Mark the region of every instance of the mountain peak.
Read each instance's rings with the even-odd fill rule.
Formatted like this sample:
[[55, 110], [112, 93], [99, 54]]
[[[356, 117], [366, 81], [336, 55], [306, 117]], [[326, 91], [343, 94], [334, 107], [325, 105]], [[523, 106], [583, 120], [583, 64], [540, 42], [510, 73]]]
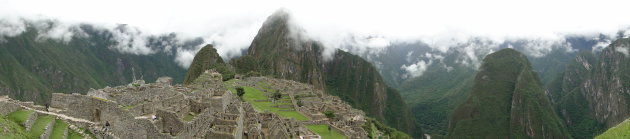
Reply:
[[449, 127], [449, 138], [565, 138], [569, 137], [568, 131], [564, 127], [560, 119], [554, 112], [550, 101], [547, 97], [538, 76], [534, 71], [526, 57], [519, 52], [512, 49], [503, 49], [485, 57], [479, 71], [474, 80], [472, 91], [469, 95], [467, 100], [454, 111]]
[[268, 29], [266, 28], [272, 29], [275, 27], [282, 27], [286, 29], [288, 29], [289, 22], [292, 16], [288, 10], [288, 9], [281, 8], [281, 9], [276, 10], [274, 13], [269, 16], [268, 16], [260, 30], [259, 33]]
[[193, 60], [185, 77], [184, 84], [190, 84], [205, 71], [211, 69], [215, 70], [226, 75], [224, 75], [226, 79], [232, 78], [230, 77], [234, 75], [229, 71], [229, 70], [222, 59], [217, 52], [217, 51], [212, 44], [207, 44], [209, 45], [204, 46], [195, 56]]

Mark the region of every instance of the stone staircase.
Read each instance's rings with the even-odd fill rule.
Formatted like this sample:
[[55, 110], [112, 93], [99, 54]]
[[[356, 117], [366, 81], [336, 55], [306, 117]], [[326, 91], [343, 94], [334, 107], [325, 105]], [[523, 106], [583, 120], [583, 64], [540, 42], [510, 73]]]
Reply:
[[109, 131], [105, 131], [104, 128], [96, 126], [94, 126], [90, 129], [93, 131], [97, 131], [97, 132], [105, 135], [102, 135], [106, 138], [117, 139], [121, 139], [113, 133]]
[[49, 122], [45, 128], [45, 132], [41, 134], [39, 138], [42, 139], [49, 139], [51, 134], [53, 130], [53, 128], [56, 122], [54, 120], [50, 122], [50, 124]]
[[67, 127], [70, 129], [75, 132], [79, 134], [84, 138], [82, 139], [91, 139], [92, 137], [88, 134], [83, 131], [85, 130], [82, 130], [74, 125], [71, 124]]
[[30, 131], [31, 129], [31, 128], [37, 119], [38, 117], [38, 113], [34, 112], [32, 112], [29, 116], [29, 118], [24, 122], [26, 123], [23, 123], [26, 129], [26, 131]]

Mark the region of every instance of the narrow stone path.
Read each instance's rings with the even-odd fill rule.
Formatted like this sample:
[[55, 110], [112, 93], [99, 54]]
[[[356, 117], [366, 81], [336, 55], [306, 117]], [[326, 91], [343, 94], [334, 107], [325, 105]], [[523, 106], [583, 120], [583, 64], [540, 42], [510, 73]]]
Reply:
[[[86, 123], [90, 125], [94, 125], [97, 124], [93, 122], [85, 119], [77, 118], [53, 112], [50, 112], [34, 109], [26, 106], [20, 105], [21, 108], [34, 111], [38, 113], [46, 114], [54, 116], [66, 121], [70, 121], [77, 122]], [[91, 139], [91, 136], [84, 131], [72, 124], [69, 124], [69, 128], [75, 132], [79, 133], [80, 134], [85, 138], [83, 139]], [[113, 138], [114, 139], [120, 139], [120, 138], [116, 136], [111, 132], [105, 132], [108, 136]], [[101, 128], [97, 127], [94, 128], [100, 131], [105, 131]]]
[[23, 108], [28, 110], [37, 111], [35, 112], [46, 114], [55, 116], [60, 118], [64, 120], [68, 120], [70, 121], [86, 123], [91, 124], [96, 124], [93, 122], [88, 120], [72, 117], [62, 114], [50, 112], [43, 111], [20, 105]]

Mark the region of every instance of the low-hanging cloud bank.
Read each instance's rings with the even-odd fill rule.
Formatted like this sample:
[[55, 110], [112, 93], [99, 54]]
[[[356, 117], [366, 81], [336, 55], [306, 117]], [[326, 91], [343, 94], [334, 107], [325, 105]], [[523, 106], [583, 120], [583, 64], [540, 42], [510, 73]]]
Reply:
[[[205, 43], [214, 44], [221, 56], [227, 59], [238, 56], [248, 47], [265, 19], [275, 11], [283, 7], [291, 12], [295, 21], [309, 37], [322, 42], [327, 48], [342, 49], [360, 53], [370, 48], [381, 48], [389, 46], [394, 42], [411, 42], [422, 41], [437, 50], [448, 51], [475, 38], [483, 38], [499, 44], [511, 40], [536, 40], [540, 43], [530, 45], [533, 54], [542, 55], [557, 43], [561, 43], [566, 35], [576, 34], [596, 36], [601, 33], [611, 36], [616, 35], [617, 31], [626, 29], [630, 23], [630, 18], [624, 18], [629, 1], [615, 0], [573, 1], [567, 0], [552, 1], [540, 0], [516, 1], [483, 0], [473, 1], [456, 0], [434, 1], [408, 1], [404, 0], [384, 1], [362, 1], [358, 0], [340, 1], [331, 0], [315, 1], [292, 1], [280, 0], [258, 1], [251, 0], [211, 1], [194, 0], [184, 1], [125, 1], [119, 0], [99, 1], [62, 0], [56, 1], [9, 0], [0, 2], [0, 34], [7, 36], [18, 34], [25, 29], [15, 23], [17, 18], [38, 18], [42, 16], [59, 20], [62, 24], [46, 33], [51, 35], [45, 37], [65, 40], [78, 33], [62, 31], [74, 24], [85, 23], [99, 25], [112, 30], [116, 35], [121, 52], [144, 55], [155, 53], [154, 49], [147, 47], [147, 36], [160, 34], [177, 33], [177, 37], [183, 40], [201, 37]], [[176, 49], [177, 55], [176, 61], [186, 68], [202, 45], [192, 48]], [[132, 27], [125, 31], [116, 30], [119, 24], [126, 24]], [[478, 55], [477, 47], [471, 46], [469, 55]], [[471, 58], [463, 62], [473, 63], [479, 60]]]

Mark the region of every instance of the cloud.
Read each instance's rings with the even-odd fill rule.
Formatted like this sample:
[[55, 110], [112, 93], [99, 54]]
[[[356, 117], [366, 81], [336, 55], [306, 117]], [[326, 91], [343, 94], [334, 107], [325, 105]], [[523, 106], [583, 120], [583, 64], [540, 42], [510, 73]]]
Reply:
[[[627, 28], [630, 23], [630, 18], [624, 18], [629, 1], [619, 0], [578, 1], [562, 0], [553, 1], [541, 0], [516, 1], [484, 0], [470, 1], [460, 0], [426, 1], [395, 0], [391, 1], [361, 0], [349, 0], [345, 1], [329, 0], [314, 1], [298, 0], [293, 1], [279, 0], [258, 1], [254, 0], [232, 0], [228, 1], [200, 0], [171, 1], [163, 0], [148, 0], [126, 1], [120, 0], [98, 1], [65, 0], [49, 1], [25, 0], [0, 0], [0, 34], [7, 36], [15, 35], [25, 30], [24, 25], [14, 24], [12, 18], [19, 17], [31, 18], [41, 16], [57, 19], [63, 23], [56, 29], [50, 30], [47, 37], [64, 40], [76, 35], [77, 31], [63, 29], [77, 23], [102, 25], [108, 29], [114, 29], [115, 25], [126, 24], [134, 27], [125, 32], [115, 32], [115, 38], [119, 43], [114, 47], [122, 52], [136, 54], [151, 54], [158, 51], [147, 46], [146, 36], [173, 33], [177, 33], [180, 40], [201, 37], [207, 43], [213, 43], [222, 57], [227, 59], [239, 56], [250, 44], [265, 19], [275, 11], [283, 7], [291, 11], [296, 23], [309, 37], [319, 41], [326, 46], [324, 53], [330, 55], [336, 48], [358, 53], [374, 50], [389, 46], [394, 42], [413, 42], [422, 41], [434, 49], [444, 52], [458, 50], [460, 46], [478, 38], [484, 38], [498, 44], [511, 40], [540, 40], [539, 43], [532, 43], [527, 50], [535, 56], [546, 55], [550, 47], [558, 46], [553, 43], [567, 34], [605, 34], [613, 37], [620, 29]], [[485, 48], [468, 53], [469, 57], [460, 62], [474, 65], [475, 59], [469, 56], [485, 54]], [[185, 53], [177, 56], [187, 56], [192, 50], [180, 50]], [[176, 61], [186, 62], [183, 57]]]
[[433, 62], [430, 60], [427, 62], [423, 61], [425, 60], [420, 60], [419, 62], [409, 65], [410, 66], [405, 65], [401, 66], [401, 69], [405, 70], [407, 73], [403, 75], [402, 79], [412, 78], [421, 76]]
[[26, 31], [26, 28], [23, 22], [22, 23], [19, 19], [13, 18], [3, 18], [5, 19], [0, 19], [0, 43], [6, 41], [4, 37], [13, 37], [18, 35]]
[[34, 26], [38, 31], [38, 35], [36, 39], [36, 40], [41, 41], [49, 39], [57, 40], [67, 44], [67, 43], [71, 41], [73, 37], [86, 37], [90, 37], [77, 25], [71, 25], [52, 19], [39, 19], [35, 20], [31, 19], [24, 19], [24, 23], [25, 22], [35, 25]]
[[110, 46], [123, 53], [129, 53], [133, 54], [142, 55], [152, 54], [156, 52], [156, 51], [147, 46], [147, 39], [149, 35], [144, 33], [137, 28], [131, 27], [126, 26], [128, 25], [120, 25], [116, 27], [111, 29], [110, 30], [112, 34], [112, 38], [116, 43], [116, 45]]
[[621, 53], [625, 55], [623, 56], [630, 57], [630, 48], [628, 47], [616, 47], [615, 50], [616, 52], [620, 52]]
[[189, 50], [181, 48], [177, 48], [177, 51], [175, 60], [179, 65], [183, 67], [188, 68], [194, 59], [195, 55], [202, 47], [200, 46], [193, 49]]

